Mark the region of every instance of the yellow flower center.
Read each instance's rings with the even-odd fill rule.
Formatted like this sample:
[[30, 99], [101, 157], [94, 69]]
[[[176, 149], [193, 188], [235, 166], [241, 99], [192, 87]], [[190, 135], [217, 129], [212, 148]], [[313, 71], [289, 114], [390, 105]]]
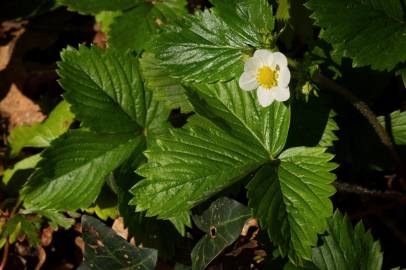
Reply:
[[262, 66], [264, 67], [259, 68], [258, 73], [256, 79], [258, 81], [259, 85], [263, 87], [264, 88], [269, 89], [277, 85], [278, 71], [267, 66]]

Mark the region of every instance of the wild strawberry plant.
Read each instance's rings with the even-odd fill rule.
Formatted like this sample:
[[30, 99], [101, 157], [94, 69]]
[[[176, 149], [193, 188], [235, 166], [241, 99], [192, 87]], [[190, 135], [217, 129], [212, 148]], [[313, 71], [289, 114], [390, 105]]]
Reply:
[[[210, 0], [210, 8], [188, 12], [185, 0], [142, 1], [130, 0], [102, 0], [95, 1], [59, 0], [60, 4], [80, 13], [94, 15], [108, 35], [107, 48], [80, 45], [63, 49], [58, 66], [59, 82], [64, 90], [63, 101], [44, 124], [14, 131], [10, 136], [11, 153], [15, 155], [24, 147], [46, 147], [43, 152], [19, 163], [21, 168], [36, 168], [19, 192], [22, 205], [21, 213], [37, 213], [66, 228], [70, 223], [62, 213], [81, 210], [96, 214], [103, 219], [121, 215], [132, 236], [148, 249], [134, 248], [94, 218], [85, 216], [82, 223], [86, 244], [85, 259], [81, 269], [153, 269], [158, 256], [165, 259], [172, 258], [192, 237], [191, 228], [198, 228], [207, 234], [190, 249], [192, 269], [205, 269], [238, 239], [247, 220], [254, 217], [261, 232], [266, 232], [261, 244], [271, 247], [272, 252], [265, 257], [268, 265], [274, 264], [281, 269], [381, 269], [383, 256], [380, 246], [360, 222], [353, 228], [349, 220], [333, 207], [335, 169], [340, 165], [334, 161], [337, 125], [332, 103], [326, 97], [339, 93], [357, 108], [372, 126], [387, 149], [401, 180], [401, 160], [394, 144], [404, 145], [404, 113], [396, 111], [390, 115], [391, 125], [387, 125], [383, 117], [377, 118], [368, 106], [333, 80], [345, 77], [340, 67], [350, 59], [354, 68], [364, 66], [401, 75], [404, 81], [406, 53], [405, 1], [381, 1], [311, 0], [302, 5], [293, 1]], [[81, 123], [67, 131], [74, 118]], [[309, 13], [313, 20], [300, 18]], [[112, 201], [114, 206], [104, 207], [107, 201]], [[174, 121], [174, 115], [187, 121]], [[299, 36], [299, 40], [292, 40], [295, 33]], [[2, 236], [11, 234], [6, 228]], [[8, 180], [15, 171], [9, 171]]]

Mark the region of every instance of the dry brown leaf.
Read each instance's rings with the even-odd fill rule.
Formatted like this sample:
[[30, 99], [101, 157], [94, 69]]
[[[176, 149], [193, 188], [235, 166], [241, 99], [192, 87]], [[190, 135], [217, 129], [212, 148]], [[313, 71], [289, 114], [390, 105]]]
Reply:
[[35, 123], [43, 121], [47, 117], [40, 111], [40, 107], [27, 97], [19, 90], [15, 84], [12, 84], [6, 96], [0, 102], [0, 113], [2, 117], [7, 118], [9, 123], [8, 128], [9, 131], [13, 130], [16, 127], [22, 125], [31, 125]]
[[[10, 21], [4, 21], [0, 26], [0, 39], [8, 41], [4, 44], [0, 44], [0, 71], [5, 69], [9, 63], [16, 43], [19, 38], [25, 31], [24, 25], [28, 22], [24, 21], [20, 22]], [[10, 38], [7, 38], [9, 34]]]
[[54, 231], [50, 225], [42, 230], [41, 238], [41, 242], [42, 246], [46, 246], [45, 247], [50, 245], [52, 241], [53, 237], [53, 231]]
[[114, 224], [113, 222], [112, 228], [118, 235], [127, 240], [128, 238], [128, 229], [124, 227], [124, 222], [122, 217], [118, 217], [120, 218], [115, 219]]
[[43, 247], [42, 246], [38, 246], [37, 248], [38, 256], [38, 262], [35, 268], [35, 270], [40, 270], [42, 266], [45, 262], [46, 258], [46, 253]]
[[85, 243], [82, 237], [78, 236], [76, 236], [74, 241], [75, 241], [76, 246], [78, 246], [84, 255]]

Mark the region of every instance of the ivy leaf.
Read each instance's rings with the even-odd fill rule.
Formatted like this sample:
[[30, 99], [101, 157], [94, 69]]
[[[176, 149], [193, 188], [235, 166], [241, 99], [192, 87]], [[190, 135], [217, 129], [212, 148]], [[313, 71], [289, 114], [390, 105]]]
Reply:
[[393, 137], [396, 144], [399, 145], [406, 145], [406, 112], [394, 111], [386, 118], [385, 116], [379, 116], [378, 119], [382, 126], [386, 127], [386, 129], [390, 132]]
[[[205, 84], [198, 84], [194, 85], [194, 90], [197, 91], [198, 97], [190, 98], [196, 112], [206, 117], [219, 124], [224, 123], [231, 128], [233, 133], [238, 137], [247, 139], [249, 138], [257, 144], [262, 146], [269, 154], [273, 158], [283, 149], [288, 135], [290, 120], [290, 108], [283, 103], [279, 102], [275, 102], [271, 105], [265, 108], [261, 107], [258, 103], [256, 94], [253, 90], [249, 92], [240, 90], [237, 80], [233, 80], [227, 83]], [[202, 102], [199, 97], [204, 99], [206, 103]]]
[[382, 266], [383, 255], [379, 241], [374, 241], [371, 233], [366, 231], [361, 221], [353, 229], [350, 221], [347, 216], [344, 216], [337, 210], [328, 222], [327, 235], [323, 236], [322, 237], [324, 245], [313, 249], [313, 263], [321, 270], [346, 269], [357, 269], [380, 270]]
[[140, 53], [145, 47], [146, 42], [155, 34], [159, 31], [160, 28], [169, 22], [174, 21], [179, 17], [187, 14], [186, 4], [187, 6], [186, 0], [167, 0], [163, 1], [153, 1], [144, 3], [137, 6], [129, 11], [124, 13], [115, 19], [110, 28], [108, 42], [110, 46], [119, 50], [126, 51], [130, 49]]
[[314, 11], [312, 17], [316, 22], [316, 24], [323, 28], [321, 37], [331, 43], [336, 51], [341, 55], [353, 58], [353, 65], [356, 67], [371, 65], [372, 68], [378, 70], [391, 70], [398, 64], [406, 60], [406, 41], [405, 37], [406, 33], [404, 13], [405, 0], [397, 1], [353, 0], [333, 0], [328, 2], [321, 0], [311, 0], [305, 5], [309, 8]]
[[87, 216], [82, 216], [82, 222], [83, 238], [85, 243], [84, 260], [79, 269], [90, 269], [107, 270], [111, 269], [146, 270], [154, 270], [157, 260], [157, 250], [146, 248], [139, 248], [131, 246], [126, 240], [119, 236], [111, 229], [93, 217]]
[[161, 62], [154, 55], [150, 53], [143, 53], [140, 63], [142, 74], [146, 81], [146, 88], [154, 92], [154, 97], [161, 102], [170, 109], [180, 108], [183, 113], [192, 111], [192, 107], [187, 98], [184, 87], [179, 83], [179, 80], [170, 77], [167, 70], [163, 67]]
[[217, 1], [213, 0], [214, 8], [185, 17], [178, 25], [167, 27], [163, 33], [155, 40], [151, 42], [151, 48], [156, 57], [162, 61], [163, 66], [167, 68], [172, 76], [187, 82], [211, 82], [228, 80], [241, 74], [243, 67], [242, 57], [252, 52], [254, 48], [263, 48], [269, 46], [271, 32], [273, 28], [273, 20], [272, 11], [267, 1], [263, 0], [254, 2], [246, 0], [237, 0]]
[[192, 261], [192, 270], [203, 270], [227, 247], [237, 240], [245, 223], [250, 216], [250, 212], [247, 207], [234, 200], [224, 197], [212, 203], [208, 209], [199, 216], [193, 216], [193, 220], [198, 228], [207, 234], [196, 244], [191, 253]]
[[325, 152], [325, 148], [313, 147], [296, 147], [284, 151], [279, 157], [280, 161], [279, 165], [272, 164], [263, 166], [247, 186], [248, 190], [249, 206], [254, 209], [254, 214], [259, 217], [262, 228], [267, 228], [271, 241], [278, 245], [282, 255], [288, 255], [291, 261], [301, 264], [305, 260], [311, 260], [311, 248], [317, 244], [317, 234], [323, 232], [326, 227], [326, 218], [332, 215], [333, 208], [331, 202], [328, 198], [334, 194], [335, 190], [331, 184], [336, 176], [329, 172], [337, 167], [334, 163], [329, 162], [334, 156]]
[[146, 99], [141, 78], [138, 71], [138, 64], [137, 59], [129, 54], [123, 53], [110, 49], [104, 51], [96, 47], [87, 48], [81, 45], [78, 50], [70, 47], [62, 51], [61, 55], [62, 61], [57, 63], [59, 67], [58, 74], [61, 76], [60, 83], [66, 92], [64, 95], [65, 99], [72, 105], [71, 109], [84, 126], [89, 128], [97, 132], [117, 133], [122, 132], [133, 132], [145, 126], [146, 112]]
[[87, 1], [79, 0], [57, 0], [57, 3], [61, 5], [67, 6], [69, 10], [78, 12], [82, 14], [95, 14], [102, 11], [109, 11], [122, 10], [130, 8], [138, 4], [147, 1], [145, 0], [85, 0]]
[[10, 134], [8, 138], [10, 149], [11, 147], [11, 156], [15, 156], [19, 154], [22, 148], [27, 147], [34, 147], [41, 148], [48, 147], [51, 141], [55, 139], [62, 134], [67, 131], [69, 127], [74, 120], [74, 116], [70, 110], [70, 105], [66, 102], [62, 100], [54, 109], [46, 120], [42, 124], [37, 123], [30, 126], [21, 126], [14, 129]]
[[[194, 121], [189, 123], [186, 129], [171, 129], [167, 135], [160, 136], [155, 143], [144, 153], [148, 159], [148, 163], [141, 166], [136, 172], [142, 176], [147, 177], [134, 186], [131, 191], [134, 196], [130, 203], [136, 206], [137, 211], [147, 210], [147, 216], [159, 215], [160, 218], [167, 219], [175, 217], [181, 212], [186, 211], [212, 195], [242, 178], [267, 160], [268, 154], [254, 141], [239, 139], [220, 129], [203, 118], [197, 117]], [[150, 200], [151, 196], [155, 200]]]
[[136, 137], [132, 134], [97, 134], [85, 131], [75, 130], [65, 134], [60, 138], [54, 141], [51, 146], [42, 154], [43, 160], [38, 164], [38, 169], [30, 178], [24, 187], [22, 192], [26, 208], [33, 209], [74, 210], [80, 208], [85, 208], [95, 201], [104, 183], [105, 176], [116, 168], [127, 159], [141, 141], [141, 137]]

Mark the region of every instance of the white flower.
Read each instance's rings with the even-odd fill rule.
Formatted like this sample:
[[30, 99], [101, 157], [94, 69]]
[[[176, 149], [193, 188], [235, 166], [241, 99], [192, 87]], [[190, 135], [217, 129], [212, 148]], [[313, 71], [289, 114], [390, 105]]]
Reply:
[[239, 80], [239, 84], [240, 88], [246, 91], [249, 91], [257, 89], [257, 95], [260, 105], [264, 107], [269, 106], [275, 100], [280, 101], [285, 101], [289, 99], [290, 93], [288, 85], [291, 77], [287, 64], [287, 58], [281, 52], [272, 52], [264, 49], [256, 50], [253, 56], [245, 62], [244, 71]]

